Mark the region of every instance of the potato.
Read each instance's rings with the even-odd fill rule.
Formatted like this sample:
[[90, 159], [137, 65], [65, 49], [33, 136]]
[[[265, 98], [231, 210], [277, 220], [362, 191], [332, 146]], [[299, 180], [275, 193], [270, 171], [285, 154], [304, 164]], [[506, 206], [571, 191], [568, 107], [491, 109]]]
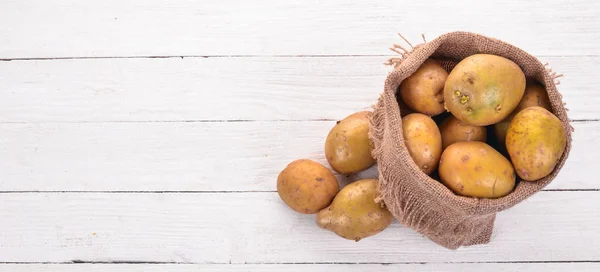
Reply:
[[313, 214], [329, 205], [339, 190], [339, 185], [337, 180], [333, 173], [326, 167], [314, 161], [306, 159], [301, 159], [292, 162], [279, 174], [277, 182], [277, 190], [280, 197], [288, 206], [299, 213], [308, 214]]
[[526, 88], [523, 97], [518, 105], [514, 111], [506, 118], [500, 122], [494, 125], [494, 132], [498, 140], [503, 146], [505, 145], [506, 133], [511, 122], [515, 115], [524, 109], [528, 107], [535, 106], [540, 106], [548, 110], [551, 110], [551, 105], [546, 91], [544, 87], [538, 83], [529, 81], [531, 82], [527, 82]]
[[439, 62], [433, 59], [427, 59], [413, 74], [401, 82], [399, 89], [400, 96], [406, 105], [414, 111], [431, 116], [437, 115], [445, 111], [443, 105], [444, 99], [443, 92], [444, 84], [448, 75], [446, 71]]
[[516, 115], [509, 126], [506, 137], [506, 147], [512, 162], [518, 175], [524, 180], [531, 181], [537, 180], [546, 176], [552, 172], [565, 151], [566, 145], [566, 132], [560, 120], [550, 112], [544, 108], [537, 106], [533, 106], [523, 110]]
[[325, 147], [325, 154], [329, 164], [335, 171], [341, 174], [349, 174], [362, 171], [373, 165], [376, 162], [371, 153], [372, 149], [372, 145], [368, 137], [370, 112], [366, 111], [362, 111], [351, 115], [338, 122], [331, 130], [326, 138]]
[[456, 142], [465, 141], [478, 141], [485, 142], [487, 134], [486, 127], [475, 126], [467, 124], [459, 120], [451, 114], [441, 123], [439, 127], [442, 139], [442, 148], [445, 149], [450, 145]]
[[439, 172], [442, 183], [452, 190], [457, 195], [482, 198], [498, 198], [507, 195], [514, 189], [516, 177], [513, 167], [509, 161], [497, 151], [485, 143], [474, 141], [469, 142], [458, 142], [451, 145], [443, 151], [440, 161]]
[[444, 87], [444, 98], [447, 109], [458, 119], [471, 125], [484, 126], [494, 124], [504, 119], [516, 108], [524, 93], [526, 82], [525, 75], [518, 65], [511, 60], [498, 56], [486, 54], [476, 54], [468, 57], [458, 63], [450, 73]]
[[334, 199], [331, 205], [317, 214], [315, 220], [316, 224], [320, 227], [331, 231], [344, 238], [357, 241], [367, 237], [372, 236], [382, 231], [386, 228], [393, 222], [394, 218], [390, 212], [379, 203], [374, 202], [378, 192], [378, 181], [375, 179], [364, 179], [352, 183], [343, 188]]
[[418, 113], [413, 113], [402, 118], [402, 123], [403, 135], [406, 146], [413, 160], [421, 169], [425, 173], [429, 175], [436, 169], [442, 150], [442, 140], [440, 132], [436, 124], [430, 116]]

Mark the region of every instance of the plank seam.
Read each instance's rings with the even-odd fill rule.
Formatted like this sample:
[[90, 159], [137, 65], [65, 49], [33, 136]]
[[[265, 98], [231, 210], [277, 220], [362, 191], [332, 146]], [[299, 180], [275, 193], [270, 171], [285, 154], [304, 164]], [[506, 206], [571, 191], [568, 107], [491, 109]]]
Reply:
[[[154, 55], [132, 56], [84, 56], [62, 57], [32, 57], [0, 58], [0, 61], [34, 61], [57, 60], [83, 60], [106, 59], [153, 59], [176, 58], [205, 58], [203, 59], [212, 58], [319, 58], [342, 57], [391, 57], [395, 55], [387, 54], [346, 54], [342, 55], [328, 54], [318, 55], [320, 54], [301, 54], [299, 55]], [[600, 56], [596, 54], [586, 54], [582, 55], [540, 55], [536, 57], [596, 57]]]
[[61, 262], [0, 262], [0, 265], [11, 264], [29, 264], [33, 265], [38, 264], [53, 264], [68, 265], [91, 264], [130, 264], [134, 265], [141, 264], [179, 264], [184, 265], [195, 264], [218, 265], [339, 265], [386, 265], [409, 264], [417, 264], [421, 265], [428, 264], [525, 264], [529, 263], [536, 264], [544, 264], [548, 263], [552, 264], [567, 263], [600, 263], [600, 260], [569, 260], [547, 261], [494, 261], [472, 262], [280, 262], [276, 263], [258, 262], [246, 262], [242, 263], [222, 262], [209, 262], [205, 263], [189, 262], [175, 262], [131, 261], [97, 261], [71, 260], [73, 261]]

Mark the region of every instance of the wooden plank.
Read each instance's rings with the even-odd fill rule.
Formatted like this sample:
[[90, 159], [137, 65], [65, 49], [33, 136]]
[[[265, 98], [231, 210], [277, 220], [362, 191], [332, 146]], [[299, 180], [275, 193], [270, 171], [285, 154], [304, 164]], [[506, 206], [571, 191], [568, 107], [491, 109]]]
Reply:
[[[278, 173], [291, 161], [301, 158], [311, 158], [327, 166], [323, 153], [325, 137], [333, 125], [333, 121], [321, 122], [249, 122], [233, 123], [229, 122], [147, 123], [56, 123], [34, 124], [0, 124], [0, 191], [29, 191], [34, 190], [67, 191], [166, 191], [273, 191]], [[600, 122], [575, 122], [574, 146], [566, 165], [557, 178], [548, 188], [555, 189], [600, 189], [600, 185], [589, 174], [589, 169], [595, 169], [600, 153]], [[374, 168], [349, 178], [339, 177], [342, 184], [361, 178], [377, 177], [377, 172]]]
[[105, 264], [37, 264], [33, 265], [19, 264], [0, 265], [0, 270], [4, 271], [19, 272], [77, 272], [81, 271], [96, 272], [104, 271], [123, 272], [161, 272], [165, 271], [180, 272], [195, 272], [199, 271], [208, 272], [241, 271], [252, 272], [256, 271], [273, 272], [285, 271], [290, 272], [320, 271], [341, 272], [375, 271], [382, 272], [412, 271], [416, 272], [427, 271], [477, 271], [482, 270], [487, 272], [514, 271], [533, 271], [556, 272], [573, 271], [584, 272], [588, 271], [593, 272], [600, 270], [600, 263], [468, 263], [434, 264], [425, 264], [249, 264], [243, 265], [231, 264]]
[[[340, 119], [355, 111], [368, 108], [376, 102], [390, 68], [382, 64], [387, 57], [332, 57], [298, 58], [277, 57], [273, 58], [209, 58], [129, 59], [29, 61], [0, 62], [0, 122], [68, 122], [91, 121], [168, 121], [191, 120], [292, 120]], [[544, 57], [541, 61], [548, 61], [557, 72], [565, 74], [560, 88], [571, 111], [570, 119], [600, 119], [600, 97], [594, 93], [600, 88], [600, 71], [594, 67], [600, 57]]]
[[234, 264], [255, 263], [388, 263], [495, 262], [600, 261], [600, 225], [596, 223], [600, 215], [600, 192], [542, 192], [498, 216], [491, 244], [464, 248], [454, 251], [442, 248], [413, 231], [395, 223], [378, 235], [356, 242], [343, 239], [332, 233], [319, 229], [314, 222], [314, 216], [297, 214], [287, 207], [275, 193], [129, 194], [79, 193], [34, 193], [0, 194], [0, 219], [0, 262], [111, 262], [134, 261]]
[[191, 0], [134, 2], [115, 0], [86, 3], [74, 0], [51, 1], [30, 0], [3, 2], [0, 14], [0, 58], [108, 56], [187, 55], [226, 55], [323, 54], [327, 55], [388, 54], [387, 47], [401, 40], [395, 35], [399, 30], [415, 43], [421, 41], [420, 34], [424, 33], [431, 39], [443, 33], [459, 30], [479, 32], [507, 41], [537, 55], [587, 55], [600, 53], [597, 43], [600, 38], [600, 6], [597, 1], [574, 1], [554, 0], [541, 2], [513, 0], [477, 1], [469, 0], [453, 3], [445, 1], [411, 2], [405, 1], [363, 0], [350, 3], [341, 0], [321, 2], [263, 0], [250, 2], [238, 0], [218, 1], [195, 1]]

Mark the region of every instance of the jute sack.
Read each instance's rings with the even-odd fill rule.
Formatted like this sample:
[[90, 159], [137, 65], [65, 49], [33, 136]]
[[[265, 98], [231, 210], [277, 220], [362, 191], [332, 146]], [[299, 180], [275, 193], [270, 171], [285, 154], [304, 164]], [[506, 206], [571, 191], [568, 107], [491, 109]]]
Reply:
[[[572, 130], [561, 96], [556, 87], [555, 80], [558, 76], [534, 57], [519, 48], [495, 39], [468, 32], [452, 32], [415, 47], [412, 51], [403, 53], [402, 58], [392, 60], [396, 67], [387, 77], [383, 93], [375, 106], [371, 121], [370, 137], [374, 145], [373, 155], [377, 160], [380, 184], [380, 198], [400, 223], [415, 230], [440, 245], [450, 249], [455, 249], [464, 246], [489, 243], [491, 237], [496, 213], [514, 206], [542, 189], [554, 179], [564, 164], [571, 148], [571, 134]], [[514, 191], [504, 197], [496, 199], [482, 199], [458, 196], [438, 181], [423, 173], [411, 158], [404, 142], [402, 128], [401, 111], [407, 110], [399, 107], [397, 100], [397, 90], [402, 81], [416, 71], [419, 66], [429, 57], [437, 59], [449, 70], [460, 60], [475, 53], [486, 53], [506, 57], [519, 65], [527, 77], [537, 80], [545, 86], [552, 105], [552, 111], [562, 122], [566, 132], [567, 144], [564, 154], [551, 174], [537, 181], [523, 181], [518, 179]]]

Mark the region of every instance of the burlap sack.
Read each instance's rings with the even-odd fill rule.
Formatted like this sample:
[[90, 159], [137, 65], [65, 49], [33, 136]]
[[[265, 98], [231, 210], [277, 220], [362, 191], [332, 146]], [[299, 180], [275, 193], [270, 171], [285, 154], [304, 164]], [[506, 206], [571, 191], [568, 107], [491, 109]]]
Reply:
[[[571, 147], [571, 134], [572, 130], [561, 96], [557, 90], [555, 80], [557, 76], [531, 55], [516, 47], [501, 41], [472, 33], [462, 32], [453, 32], [441, 36], [434, 40], [417, 46], [411, 51], [404, 54], [402, 58], [394, 60], [396, 67], [388, 76], [385, 82], [384, 92], [379, 99], [372, 116], [370, 137], [375, 147], [373, 153], [378, 163], [381, 198], [400, 223], [421, 233], [440, 245], [450, 249], [472, 245], [489, 243], [492, 232], [496, 213], [511, 207], [539, 191], [551, 182], [563, 166]], [[481, 199], [458, 196], [442, 184], [423, 173], [411, 158], [405, 146], [402, 131], [401, 109], [396, 99], [398, 87], [402, 81], [414, 72], [429, 57], [441, 59], [444, 66], [449, 69], [461, 59], [476, 53], [485, 53], [503, 56], [516, 62], [523, 70], [527, 78], [535, 79], [545, 85], [552, 105], [553, 112], [563, 123], [567, 137], [566, 150], [555, 169], [549, 176], [537, 181], [519, 181], [514, 191], [505, 197], [494, 199]]]

